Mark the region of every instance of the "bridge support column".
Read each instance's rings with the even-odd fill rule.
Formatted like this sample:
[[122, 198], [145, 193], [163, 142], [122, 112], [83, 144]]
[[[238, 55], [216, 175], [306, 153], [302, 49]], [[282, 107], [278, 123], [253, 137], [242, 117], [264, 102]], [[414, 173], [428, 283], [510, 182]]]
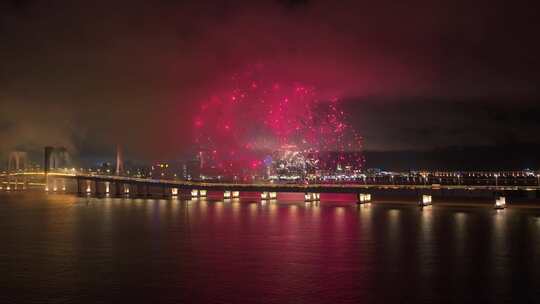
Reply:
[[231, 196], [232, 194], [232, 198], [239, 198], [240, 196], [240, 192], [238, 191], [232, 191]]
[[[76, 186], [77, 190], [76, 190], [78, 195], [81, 196], [82, 196], [82, 192], [80, 182], [80, 180], [77, 176], [76, 181]], [[47, 184], [45, 190], [48, 191], [48, 189]]]
[[191, 197], [193, 198], [197, 198], [206, 197], [207, 195], [207, 190], [201, 189], [192, 189], [191, 192]]
[[495, 199], [495, 203], [494, 208], [497, 209], [504, 209], [506, 206], [506, 198], [504, 196], [500, 196]]
[[92, 193], [91, 181], [90, 180], [86, 180], [86, 189], [85, 191], [86, 195], [91, 195]]
[[320, 197], [320, 194], [316, 193], [309, 193], [309, 192], [304, 194], [304, 201], [307, 202], [318, 201]]
[[57, 178], [53, 178], [52, 181], [52, 190], [53, 192], [57, 192], [58, 191]]
[[432, 205], [432, 196], [427, 194], [423, 194], [421, 197], [421, 201], [419, 203], [420, 207], [423, 207], [427, 206]]
[[121, 186], [122, 186], [120, 182], [115, 182], [115, 193], [117, 197], [120, 197], [122, 194], [122, 190]]
[[166, 191], [168, 190], [167, 186], [163, 185], [162, 188], [162, 196], [165, 198], [169, 196], [170, 192], [171, 191]]
[[273, 200], [277, 199], [277, 192], [269, 192], [269, 199]]
[[61, 190], [64, 192], [66, 192], [67, 188], [66, 183], [66, 179], [62, 179], [62, 184], [61, 182], [62, 186], [61, 184]]
[[307, 202], [313, 202], [320, 201], [320, 193], [305, 193], [304, 196], [304, 201]]
[[128, 184], [123, 184], [122, 186], [123, 190], [123, 194], [126, 195], [126, 196], [130, 194], [130, 185]]
[[95, 190], [95, 194], [98, 198], [99, 197], [101, 193], [100, 192], [100, 185], [98, 181], [99, 180], [95, 180], [94, 182]]
[[26, 175], [24, 175], [22, 179], [22, 187], [21, 185], [22, 190], [26, 190], [28, 187], [28, 179]]
[[106, 181], [105, 183], [104, 181], [105, 189], [105, 195], [108, 196], [110, 195], [110, 182]]
[[357, 204], [363, 204], [370, 203], [371, 201], [371, 194], [363, 193], [359, 193], [357, 199]]
[[265, 200], [269, 199], [270, 195], [269, 196], [269, 192], [264, 191], [266, 192], [261, 192], [261, 200]]
[[231, 197], [231, 191], [224, 191], [223, 194], [223, 198], [226, 199], [230, 199]]
[[178, 188], [171, 188], [171, 196], [173, 197], [177, 197], [178, 195]]

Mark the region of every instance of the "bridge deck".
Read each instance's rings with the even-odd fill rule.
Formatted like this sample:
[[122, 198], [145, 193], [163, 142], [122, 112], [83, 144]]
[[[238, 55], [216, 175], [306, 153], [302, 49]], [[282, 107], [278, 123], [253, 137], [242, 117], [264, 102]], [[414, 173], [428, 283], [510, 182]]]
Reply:
[[[84, 180], [89, 180], [99, 182], [107, 182], [133, 184], [140, 184], [182, 189], [197, 189], [213, 191], [219, 191], [230, 190], [254, 192], [268, 191], [275, 192], [306, 192], [329, 193], [356, 193], [368, 190], [416, 190], [420, 191], [435, 190], [476, 190], [491, 191], [495, 192], [500, 191], [540, 191], [540, 186], [520, 185], [514, 185], [510, 186], [506, 185], [466, 185], [444, 184], [367, 184], [360, 183], [350, 184], [291, 184], [269, 183], [252, 183], [248, 184], [238, 183], [185, 181], [117, 176], [74, 173], [55, 173], [48, 173], [48, 177]], [[43, 172], [28, 172], [12, 174], [11, 176], [45, 176]]]

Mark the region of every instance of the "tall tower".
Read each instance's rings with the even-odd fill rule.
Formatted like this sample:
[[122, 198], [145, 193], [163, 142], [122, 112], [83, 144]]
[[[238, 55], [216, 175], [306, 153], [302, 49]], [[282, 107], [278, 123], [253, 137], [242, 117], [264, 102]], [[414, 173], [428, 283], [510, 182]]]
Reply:
[[43, 168], [46, 173], [55, 169], [64, 168], [68, 167], [71, 163], [71, 159], [69, 153], [65, 147], [56, 147], [46, 146], [44, 152], [44, 164]]
[[43, 166], [45, 173], [48, 173], [51, 168], [51, 157], [55, 148], [48, 146], [44, 148], [44, 166]]
[[117, 145], [116, 162], [116, 175], [120, 175], [124, 170], [123, 155], [122, 150], [120, 145]]

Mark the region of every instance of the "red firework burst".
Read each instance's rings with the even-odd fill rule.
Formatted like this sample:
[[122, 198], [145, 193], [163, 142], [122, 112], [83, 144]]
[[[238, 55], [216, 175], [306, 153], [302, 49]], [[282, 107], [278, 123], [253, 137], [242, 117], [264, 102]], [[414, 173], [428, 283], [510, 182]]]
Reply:
[[200, 150], [200, 156], [205, 159], [203, 166], [213, 168], [222, 174], [251, 174], [264, 166], [263, 159], [268, 155], [284, 146], [291, 146], [316, 161], [318, 169], [332, 170], [339, 164], [360, 168], [364, 162], [361, 152], [361, 138], [348, 122], [338, 98], [320, 99], [315, 88], [298, 82], [267, 81], [262, 77], [263, 71], [259, 68], [235, 75], [230, 80], [230, 89], [214, 95], [201, 105], [199, 113], [194, 119], [195, 141]]

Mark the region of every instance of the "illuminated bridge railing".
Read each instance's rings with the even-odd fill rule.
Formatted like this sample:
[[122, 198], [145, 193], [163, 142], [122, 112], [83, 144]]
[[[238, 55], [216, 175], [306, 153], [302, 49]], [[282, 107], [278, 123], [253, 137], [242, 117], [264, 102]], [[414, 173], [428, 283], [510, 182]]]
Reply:
[[[535, 178], [519, 179], [514, 179], [514, 183], [501, 180], [494, 181], [483, 178], [468, 180], [463, 179], [454, 183], [455, 179], [446, 181], [441, 179], [416, 181], [411, 179], [405, 180], [394, 178], [390, 180], [378, 179], [359, 181], [352, 183], [324, 183], [294, 184], [265, 182], [243, 183], [221, 182], [208, 182], [145, 178], [141, 177], [121, 176], [81, 172], [77, 170], [59, 170], [47, 173], [48, 178], [57, 178], [91, 180], [102, 182], [115, 182], [139, 184], [160, 185], [170, 187], [176, 187], [184, 189], [200, 188], [210, 190], [217, 190], [238, 189], [244, 191], [254, 191], [273, 190], [283, 192], [289, 191], [294, 192], [310, 191], [327, 192], [354, 192], [365, 189], [384, 189], [388, 190], [409, 189], [437, 189], [490, 190], [520, 190], [533, 191], [540, 190], [539, 184]], [[27, 177], [44, 177], [45, 173], [41, 171], [27, 171], [29, 172], [1, 173], [0, 177], [16, 176]]]

